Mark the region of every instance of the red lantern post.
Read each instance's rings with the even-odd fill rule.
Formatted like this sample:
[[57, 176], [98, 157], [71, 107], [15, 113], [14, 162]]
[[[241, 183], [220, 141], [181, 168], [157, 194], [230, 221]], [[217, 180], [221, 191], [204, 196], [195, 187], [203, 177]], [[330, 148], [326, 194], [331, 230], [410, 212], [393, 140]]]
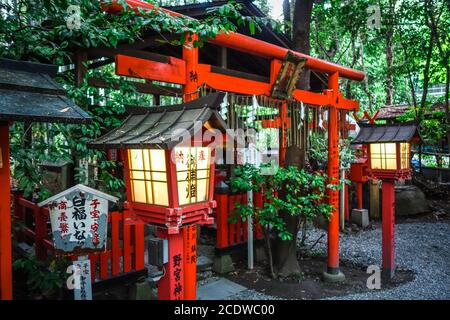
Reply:
[[386, 125], [360, 124], [361, 129], [358, 135], [352, 143], [355, 144], [363, 144], [367, 145], [368, 151], [368, 175], [370, 179], [378, 179], [382, 181], [382, 258], [383, 275], [387, 278], [391, 279], [395, 273], [395, 181], [401, 181], [411, 179], [412, 170], [410, 164], [410, 144], [419, 140], [416, 123], [402, 123], [404, 124]]
[[[94, 142], [93, 146], [99, 148], [120, 148], [124, 161], [125, 179], [127, 190], [127, 209], [138, 218], [144, 222], [158, 227], [158, 237], [167, 240], [167, 261], [162, 262], [163, 276], [158, 284], [158, 295], [161, 300], [195, 299], [196, 291], [196, 226], [200, 224], [212, 224], [214, 219], [210, 216], [217, 203], [213, 199], [215, 162], [214, 164], [215, 151], [209, 144], [221, 139], [227, 127], [217, 111], [224, 97], [224, 93], [216, 93], [208, 96], [179, 105], [155, 108], [135, 108], [129, 110], [131, 114], [120, 127]], [[207, 140], [205, 136], [211, 136], [212, 141]], [[204, 134], [209, 129], [208, 135]]]
[[[183, 265], [185, 274], [184, 281], [184, 286], [185, 290], [184, 295], [184, 300], [196, 300], [196, 258], [197, 256], [196, 251], [197, 225], [194, 225], [183, 227], [183, 239], [184, 261]], [[195, 33], [194, 35], [187, 35], [187, 44], [183, 48], [183, 59], [186, 64], [186, 83], [183, 87], [183, 101], [188, 102], [198, 98], [198, 94], [199, 74], [198, 75], [199, 52], [198, 47], [195, 47], [195, 43], [198, 39], [198, 37]]]

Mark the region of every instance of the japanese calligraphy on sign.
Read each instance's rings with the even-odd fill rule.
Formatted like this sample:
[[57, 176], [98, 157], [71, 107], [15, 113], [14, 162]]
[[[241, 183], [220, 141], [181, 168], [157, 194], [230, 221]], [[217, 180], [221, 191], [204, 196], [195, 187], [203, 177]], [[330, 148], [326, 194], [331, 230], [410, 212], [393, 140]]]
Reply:
[[92, 289], [91, 278], [90, 259], [81, 259], [74, 262], [74, 267], [77, 271], [77, 277], [75, 277], [75, 283], [74, 296], [75, 300], [92, 300]]
[[297, 56], [290, 51], [289, 51], [284, 60], [279, 72], [275, 83], [272, 89], [272, 97], [280, 99], [287, 99], [291, 100], [293, 98], [293, 94], [296, 88], [300, 75], [303, 70], [306, 60]]
[[48, 205], [53, 238], [55, 249], [58, 253], [67, 254], [75, 252], [79, 253], [93, 251], [100, 251], [105, 249], [107, 233], [108, 207], [108, 201], [115, 202], [119, 199], [83, 185], [77, 185], [46, 200], [38, 204], [40, 206]]

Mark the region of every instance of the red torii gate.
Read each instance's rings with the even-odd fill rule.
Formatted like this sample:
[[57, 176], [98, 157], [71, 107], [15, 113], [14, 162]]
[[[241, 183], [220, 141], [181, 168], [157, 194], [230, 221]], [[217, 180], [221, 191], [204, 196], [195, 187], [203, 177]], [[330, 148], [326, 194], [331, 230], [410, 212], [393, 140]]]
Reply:
[[[122, 55], [116, 55], [116, 71], [117, 75], [178, 84], [183, 85], [183, 101], [187, 101], [197, 98], [199, 87], [205, 84], [217, 90], [241, 94], [270, 96], [272, 87], [282, 66], [282, 62], [288, 53], [288, 49], [233, 32], [219, 34], [215, 39], [208, 40], [213, 44], [265, 58], [271, 60], [270, 77], [270, 82], [266, 83], [214, 72], [209, 64], [199, 64], [199, 48], [193, 48], [193, 41], [197, 39], [194, 34], [192, 41], [183, 47], [182, 59], [170, 57], [168, 63], [161, 62]], [[339, 151], [338, 144], [339, 134], [338, 130], [339, 124], [338, 110], [358, 111], [360, 105], [357, 101], [346, 99], [339, 91], [339, 77], [357, 81], [363, 81], [364, 73], [297, 52], [292, 53], [306, 60], [305, 68], [329, 74], [328, 89], [321, 93], [316, 93], [303, 90], [294, 90], [294, 100], [311, 105], [329, 107], [328, 130], [328, 169], [329, 183], [338, 185], [339, 177]], [[339, 266], [339, 191], [328, 189], [328, 201], [335, 209], [330, 220], [328, 230], [328, 249], [327, 276], [340, 275]], [[195, 266], [190, 266], [191, 270], [185, 270], [185, 299], [195, 299]], [[136, 8], [162, 11], [173, 16], [181, 16], [180, 14], [137, 0], [125, 0], [131, 8]], [[106, 12], [114, 13], [124, 10], [122, 6], [116, 3], [103, 8]], [[280, 115], [286, 114], [286, 103], [281, 109]], [[282, 125], [281, 132], [285, 131], [285, 121], [281, 121]]]

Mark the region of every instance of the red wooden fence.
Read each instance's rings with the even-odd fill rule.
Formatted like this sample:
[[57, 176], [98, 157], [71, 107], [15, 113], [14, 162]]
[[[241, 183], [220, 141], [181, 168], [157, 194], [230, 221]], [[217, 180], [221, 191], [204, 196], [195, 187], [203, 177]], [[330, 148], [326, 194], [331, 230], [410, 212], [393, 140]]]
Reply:
[[[113, 212], [108, 215], [108, 238], [107, 249], [105, 252], [89, 254], [89, 258], [91, 262], [92, 280], [104, 280], [118, 275], [145, 269], [144, 260], [144, 223], [131, 219], [128, 211], [124, 212]], [[40, 260], [45, 260], [53, 251], [53, 245], [50, 226], [49, 213], [47, 208], [42, 208], [16, 194], [14, 197], [14, 226], [16, 230], [15, 235], [18, 242], [26, 242], [34, 245], [36, 257]], [[71, 259], [77, 259], [74, 255]], [[18, 223], [22, 223], [20, 228]]]
[[[248, 226], [247, 221], [243, 222], [238, 218], [236, 223], [230, 223], [229, 219], [232, 215], [235, 208], [235, 203], [247, 204], [247, 194], [227, 194], [215, 193], [215, 199], [217, 203], [216, 214], [217, 235], [216, 240], [216, 248], [222, 249], [245, 243], [246, 243], [248, 238], [247, 229]], [[263, 199], [262, 194], [259, 192], [254, 194], [254, 205], [257, 207], [262, 207], [263, 203]], [[257, 223], [254, 224], [254, 239], [257, 240], [262, 238], [262, 233], [261, 226]]]

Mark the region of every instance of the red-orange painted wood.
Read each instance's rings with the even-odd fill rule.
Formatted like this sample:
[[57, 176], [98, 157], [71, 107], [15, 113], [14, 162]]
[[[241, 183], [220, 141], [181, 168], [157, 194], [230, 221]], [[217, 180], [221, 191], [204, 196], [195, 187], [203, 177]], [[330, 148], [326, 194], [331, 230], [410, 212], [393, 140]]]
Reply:
[[121, 251], [119, 237], [119, 226], [122, 215], [118, 212], [112, 212], [111, 215], [111, 258], [111, 270], [112, 276], [117, 276], [120, 272], [120, 261]]
[[[182, 283], [184, 288], [182, 296], [184, 300], [196, 300], [196, 276], [197, 272], [196, 267], [196, 247], [197, 229], [196, 225], [185, 226], [181, 231], [183, 244], [182, 252], [183, 256], [183, 270]], [[193, 35], [186, 35], [187, 39], [187, 44], [183, 46], [182, 54], [185, 65], [185, 80], [183, 90], [183, 101], [188, 102], [199, 98], [198, 89], [201, 84], [200, 82], [199, 65], [199, 48], [194, 46], [194, 41], [198, 40], [198, 36], [195, 34]], [[175, 191], [175, 196], [176, 200], [175, 207], [178, 207], [178, 197], [176, 185], [177, 185], [175, 173], [176, 171], [176, 167], [175, 163], [171, 163], [173, 174], [174, 172], [172, 187]], [[211, 167], [211, 172], [214, 172], [214, 166]], [[172, 241], [171, 236], [168, 241]]]
[[121, 55], [116, 55], [116, 75], [145, 79], [150, 79], [158, 81], [175, 83], [180, 84], [185, 84], [186, 67], [184, 61], [170, 56], [170, 62], [169, 64], [143, 59]]
[[184, 300], [196, 300], [196, 277], [191, 277], [194, 273], [196, 276], [197, 268], [197, 263], [196, 265], [197, 257], [197, 226], [195, 225], [185, 226], [182, 230], [183, 238], [184, 261], [183, 259], [184, 277]]
[[8, 123], [0, 123], [0, 143], [2, 166], [0, 169], [0, 185], [1, 189], [0, 196], [0, 296], [2, 300], [12, 300], [12, 264], [11, 231], [11, 218], [10, 195], [10, 166], [9, 131], [9, 127]]
[[[328, 257], [327, 272], [331, 274], [335, 274], [339, 273], [339, 194], [338, 190], [328, 189], [327, 193], [328, 197], [328, 203], [333, 207], [328, 228]], [[339, 152], [338, 141], [339, 137], [338, 126], [338, 112], [336, 106], [330, 106], [329, 110], [328, 149], [328, 172], [329, 184], [337, 185], [339, 181]], [[336, 97], [339, 89], [339, 75], [336, 73], [329, 76], [329, 90], [333, 93], [332, 97]]]
[[363, 209], [363, 184], [362, 182], [358, 182], [356, 183], [357, 191], [357, 201], [358, 209]]
[[393, 277], [395, 273], [395, 201], [395, 186], [393, 180], [382, 180], [382, 197], [383, 201], [382, 206], [382, 258], [383, 274], [389, 278]]
[[35, 225], [35, 253], [38, 260], [43, 261], [47, 260], [47, 249], [45, 248], [44, 241], [47, 236], [47, 217], [42, 214], [42, 208], [35, 206], [33, 210], [34, 211]]
[[271, 87], [269, 83], [260, 82], [216, 73], [211, 72], [211, 65], [199, 65], [199, 70], [200, 74], [199, 76], [201, 84], [206, 84], [211, 87], [217, 90], [237, 93], [238, 94], [248, 94], [265, 95], [269, 95]]
[[[20, 206], [19, 201], [22, 195], [21, 193], [15, 193], [14, 196], [14, 209], [13, 226], [15, 222], [20, 222], [24, 221], [25, 217], [25, 213], [23, 207]], [[15, 238], [18, 242], [22, 242], [26, 239], [25, 238], [24, 234], [21, 228], [17, 228], [15, 232]]]
[[199, 64], [199, 51], [198, 47], [194, 47], [194, 41], [198, 40], [198, 35], [192, 35], [190, 36], [186, 36], [192, 38], [187, 40], [187, 44], [183, 46], [182, 52], [183, 60], [185, 64], [185, 68], [183, 94], [183, 101], [188, 102], [194, 100], [198, 98], [198, 87], [202, 84], [200, 83]]
[[169, 261], [164, 265], [165, 275], [158, 281], [158, 300], [180, 300], [184, 299], [184, 283], [183, 260], [184, 259], [183, 252], [183, 233], [172, 234], [168, 234], [167, 229], [158, 228], [157, 233], [158, 237], [168, 240], [168, 249]]
[[[235, 240], [235, 229], [236, 225], [234, 224], [229, 223], [228, 226], [229, 227], [228, 244], [230, 246], [234, 245], [235, 243], [234, 238]], [[235, 207], [235, 203], [237, 202], [237, 196], [235, 195], [230, 195], [229, 198], [229, 209], [227, 217], [227, 220], [233, 212]]]
[[134, 227], [135, 229], [134, 235], [135, 237], [134, 241], [135, 257], [135, 269], [136, 271], [144, 269], [145, 267], [144, 260], [145, 262], [144, 252], [145, 248], [144, 247], [144, 223], [137, 221]]
[[215, 200], [217, 201], [216, 216], [217, 233], [216, 242], [216, 248], [224, 248], [228, 246], [228, 225], [227, 218], [229, 198], [228, 194], [215, 194]]
[[[270, 59], [278, 59], [283, 60], [286, 56], [289, 50], [290, 49], [285, 48], [234, 32], [230, 32], [226, 33], [220, 33], [213, 39], [208, 40], [212, 43], [239, 51]], [[330, 73], [339, 72], [342, 77], [353, 80], [362, 81], [365, 75], [361, 72], [350, 68], [345, 67], [329, 62], [303, 54], [299, 52], [294, 52], [298, 56], [307, 59], [306, 67], [310, 69], [326, 73]], [[144, 8], [154, 10], [155, 6], [145, 2], [137, 0], [126, 0], [127, 4], [132, 8]], [[123, 7], [117, 3], [104, 6], [104, 10], [113, 13], [123, 10]], [[181, 16], [181, 14], [162, 8], [157, 9], [173, 16]]]
[[95, 282], [97, 271], [98, 254], [89, 254], [89, 257], [91, 269], [91, 281], [94, 282]]
[[129, 223], [127, 223], [127, 219], [129, 219], [129, 213], [130, 212], [126, 211], [122, 214], [124, 215], [123, 226], [123, 272], [126, 273], [131, 271], [131, 233], [130, 229], [131, 227]]
[[110, 251], [108, 251], [100, 253], [100, 279], [104, 280], [108, 278], [109, 277], [108, 273], [109, 259], [110, 255]]

